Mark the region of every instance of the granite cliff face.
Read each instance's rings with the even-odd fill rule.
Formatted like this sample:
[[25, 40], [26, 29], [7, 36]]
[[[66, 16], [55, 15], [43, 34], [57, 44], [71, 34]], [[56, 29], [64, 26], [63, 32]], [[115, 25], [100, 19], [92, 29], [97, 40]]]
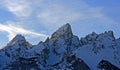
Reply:
[[[112, 31], [105, 32], [100, 34], [97, 34], [94, 32], [80, 39], [79, 38], [79, 37], [74, 35], [72, 32], [72, 30], [70, 24], [68, 24], [68, 23], [64, 25], [55, 32], [52, 34], [50, 38], [48, 37], [45, 42], [40, 42], [40, 43], [36, 45], [32, 45], [28, 42], [26, 40], [22, 35], [16, 35], [16, 37], [2, 49], [0, 51], [0, 70], [99, 70], [120, 70], [120, 39], [115, 39], [114, 35]], [[113, 67], [114, 69], [110, 68]]]

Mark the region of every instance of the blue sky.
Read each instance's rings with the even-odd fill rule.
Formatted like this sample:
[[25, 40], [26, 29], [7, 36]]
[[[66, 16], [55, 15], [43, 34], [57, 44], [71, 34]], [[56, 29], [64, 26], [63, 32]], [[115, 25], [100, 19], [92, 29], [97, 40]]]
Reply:
[[80, 36], [78, 37], [83, 37], [88, 34], [93, 32], [100, 33], [111, 30], [114, 31], [116, 38], [120, 37], [120, 28], [119, 30], [120, 24], [120, 4], [120, 0], [0, 0], [0, 42], [0, 46], [4, 46], [5, 45], [17, 34], [21, 34], [25, 36], [28, 41], [33, 44], [37, 44], [38, 42], [42, 40], [43, 41], [45, 40], [47, 36], [49, 36], [57, 29], [61, 26], [67, 23], [70, 23], [72, 27], [73, 31], [74, 34]]

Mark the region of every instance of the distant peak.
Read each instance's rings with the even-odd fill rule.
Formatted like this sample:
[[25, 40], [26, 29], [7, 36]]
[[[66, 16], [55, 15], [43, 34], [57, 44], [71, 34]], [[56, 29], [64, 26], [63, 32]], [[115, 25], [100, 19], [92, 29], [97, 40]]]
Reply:
[[61, 27], [55, 32], [52, 34], [51, 38], [56, 38], [64, 36], [65, 37], [69, 38], [73, 36], [72, 29], [71, 30], [71, 25], [68, 23], [66, 24]]
[[20, 34], [17, 34], [10, 42], [9, 44], [12, 44], [22, 42], [26, 42], [26, 41], [25, 37]]
[[67, 23], [61, 27], [67, 27], [71, 28], [71, 25], [68, 23]]
[[114, 35], [113, 31], [108, 31], [104, 33], [108, 34], [110, 36], [114, 36]]
[[101, 34], [106, 35], [107, 35], [107, 36], [112, 38], [115, 39], [113, 31], [105, 31], [105, 32]]
[[15, 40], [25, 40], [25, 37], [20, 34], [18, 34], [12, 39]]

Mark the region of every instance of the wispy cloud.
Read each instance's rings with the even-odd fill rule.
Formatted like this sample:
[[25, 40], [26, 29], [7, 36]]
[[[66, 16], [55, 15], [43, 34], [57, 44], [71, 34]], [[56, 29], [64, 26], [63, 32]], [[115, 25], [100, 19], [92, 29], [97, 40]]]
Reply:
[[[46, 30], [48, 30], [49, 33], [53, 31], [60, 26], [67, 23], [75, 24], [77, 21], [77, 24], [82, 24], [80, 23], [82, 20], [83, 25], [84, 23], [84, 27], [86, 30], [86, 26], [90, 27], [94, 26], [98, 26], [98, 23], [104, 26], [104, 25], [108, 26], [110, 23], [114, 23], [116, 22], [112, 19], [111, 19], [101, 12], [105, 9], [101, 7], [93, 7], [91, 6], [83, 0], [77, 0], [73, 2], [72, 0], [66, 0], [66, 2], [64, 2], [65, 0], [47, 0], [0, 0], [0, 5], [2, 6], [8, 11], [15, 15], [17, 20], [16, 21], [20, 23], [21, 26], [24, 25], [24, 27], [30, 28], [27, 26], [28, 24], [32, 26], [33, 25], [40, 25], [45, 26]], [[39, 36], [39, 33], [35, 34], [37, 33], [33, 31], [32, 32], [22, 28], [23, 29], [20, 29], [22, 27], [18, 27], [8, 24], [10, 25], [1, 25], [3, 28], [3, 26], [7, 28], [8, 28], [9, 31], [8, 31], [4, 28], [0, 29], [9, 33], [9, 38], [14, 36], [14, 35], [18, 33], [26, 34], [31, 34], [35, 36], [35, 35]], [[88, 25], [89, 21], [93, 21], [90, 23], [95, 23], [95, 25], [90, 25], [89, 23]], [[20, 30], [16, 31], [17, 29]], [[23, 30], [21, 33], [21, 30]], [[86, 23], [87, 21], [88, 23]]]
[[[111, 24], [109, 23], [114, 23], [116, 22], [112, 19], [108, 17], [102, 12], [104, 9], [103, 7], [93, 7], [86, 3], [85, 1], [81, 0], [79, 1], [77, 2], [79, 3], [75, 3], [78, 5], [74, 6], [74, 5], [72, 6], [73, 3], [68, 5], [67, 4], [67, 3], [62, 4], [58, 3], [52, 3], [48, 5], [46, 4], [43, 5], [44, 8], [39, 12], [37, 16], [38, 16], [38, 18], [40, 21], [40, 23], [46, 26], [50, 29], [49, 27], [53, 28], [54, 30], [57, 26], [57, 28], [62, 25], [67, 23], [71, 23], [71, 24], [75, 22], [76, 21], [80, 21], [78, 22], [85, 21], [89, 21], [93, 20], [91, 21], [96, 21], [96, 25], [99, 21], [102, 25]], [[86, 23], [85, 24], [86, 26]]]
[[[71, 23], [79, 18], [80, 15], [79, 12], [77, 12], [73, 10], [68, 7], [60, 5], [59, 3], [55, 3], [55, 4], [51, 2], [51, 4], [46, 3], [49, 2], [51, 1], [46, 0], [47, 1], [39, 0], [34, 1], [30, 0], [3, 0], [5, 1], [1, 1], [2, 6], [5, 7], [5, 8], [19, 18], [16, 19], [20, 20], [20, 22], [22, 21], [24, 23], [23, 21], [25, 21], [25, 22], [32, 18], [34, 19], [38, 19], [39, 20], [38, 23], [42, 24], [48, 28], [49, 27], [51, 27], [53, 29], [64, 24], [69, 23], [67, 22]], [[51, 25], [55, 25], [54, 27]], [[24, 18], [25, 16], [25, 20]]]
[[8, 24], [9, 25], [0, 24], [0, 31], [3, 31], [8, 33], [8, 37], [10, 41], [16, 34], [20, 34], [29, 36], [32, 37], [30, 36], [34, 37], [32, 36], [37, 37], [35, 36], [40, 37], [42, 38], [42, 37], [46, 38], [48, 35], [43, 34], [32, 31], [25, 29], [21, 27], [17, 27], [16, 25]]
[[70, 9], [70, 8], [60, 5], [50, 5], [49, 7], [45, 8], [38, 14], [38, 18], [42, 24], [45, 24], [43, 25], [51, 27], [51, 25], [53, 29], [55, 26], [60, 26], [67, 23], [70, 23], [80, 18], [80, 13]]
[[14, 14], [18, 17], [26, 17], [30, 15], [32, 11], [31, 7], [31, 3], [26, 0], [2, 0], [1, 3], [7, 10]]
[[[57, 2], [51, 1], [45, 0], [47, 1], [39, 0], [34, 1], [30, 0], [2, 0], [2, 1], [0, 0], [2, 5], [3, 6], [9, 11], [14, 14], [18, 17], [21, 17], [16, 19], [20, 20], [20, 22], [23, 21], [29, 21], [31, 20], [28, 20], [32, 18], [33, 20], [36, 19], [40, 20], [38, 21], [37, 22], [44, 25], [48, 27], [52, 27], [54, 30], [54, 27], [57, 27], [62, 25], [66, 23], [73, 23], [75, 21], [80, 20], [78, 21], [85, 20], [92, 20], [94, 19], [101, 22], [102, 20], [103, 22], [101, 23], [114, 23], [114, 21], [109, 18], [102, 13], [103, 10], [105, 10], [101, 7], [93, 7], [88, 4], [84, 1], [82, 0], [78, 1], [77, 5], [72, 8], [71, 9], [72, 5], [73, 4], [66, 4], [68, 3], [61, 4], [55, 0]], [[23, 17], [27, 17], [28, 18], [24, 19], [23, 19]], [[75, 7], [76, 9], [73, 8]], [[21, 19], [22, 16], [22, 21]], [[26, 16], [30, 16], [28, 17]], [[67, 6], [68, 5], [70, 6]]]

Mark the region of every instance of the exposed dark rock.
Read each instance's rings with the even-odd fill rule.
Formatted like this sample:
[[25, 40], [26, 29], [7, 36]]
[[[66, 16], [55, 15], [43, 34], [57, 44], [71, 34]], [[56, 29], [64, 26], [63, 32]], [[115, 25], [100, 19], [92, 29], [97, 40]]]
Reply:
[[[60, 68], [59, 66], [61, 65], [59, 64], [63, 64], [63, 66], [66, 62], [68, 64], [64, 65], [66, 66], [66, 69], [75, 70], [90, 70], [89, 66], [81, 59], [76, 57], [75, 55], [69, 55], [71, 56], [66, 56], [62, 59], [63, 60], [59, 62], [52, 66], [56, 67]], [[61, 68], [61, 69], [62, 69], [63, 68]]]
[[55, 32], [52, 34], [51, 39], [62, 38], [71, 38], [73, 35], [71, 27], [69, 23], [68, 23], [64, 25]]
[[11, 63], [7, 65], [8, 66], [3, 69], [5, 70], [29, 70], [33, 69], [36, 70], [40, 70], [37, 64], [36, 65], [37, 59], [37, 57], [25, 58], [21, 57], [16, 60], [17, 61], [11, 62]]
[[102, 60], [102, 62], [101, 60], [98, 66], [98, 68], [100, 68], [101, 70], [105, 69], [103, 70], [120, 70], [119, 68], [112, 64], [110, 62], [106, 60]]

